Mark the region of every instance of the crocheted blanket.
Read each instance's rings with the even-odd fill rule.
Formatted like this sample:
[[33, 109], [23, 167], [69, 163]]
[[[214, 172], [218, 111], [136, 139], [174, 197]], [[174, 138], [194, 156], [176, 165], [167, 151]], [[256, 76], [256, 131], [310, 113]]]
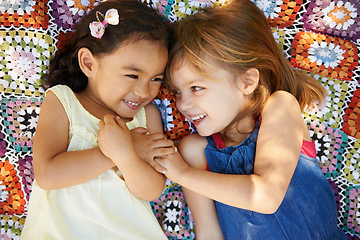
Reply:
[[[253, 0], [265, 13], [273, 30], [273, 34], [283, 52], [295, 68], [300, 69], [312, 76], [324, 85], [329, 94], [325, 106], [311, 112], [304, 113], [304, 117], [318, 150], [319, 165], [334, 190], [338, 208], [338, 224], [346, 233], [349, 239], [359, 239], [360, 235], [360, 167], [360, 76], [359, 61], [360, 39], [360, 0]], [[32, 141], [36, 127], [44, 91], [40, 86], [40, 80], [49, 65], [49, 60], [68, 38], [79, 19], [97, 4], [100, 0], [33, 0], [29, 1], [11, 0], [0, 0], [0, 148], [0, 239], [19, 239], [26, 219], [29, 196], [34, 178], [32, 163]], [[168, 180], [167, 187], [160, 198], [152, 203], [153, 211], [169, 239], [194, 239], [193, 222], [180, 186]], [[155, 102], [161, 111], [166, 135], [175, 141], [195, 131], [189, 122], [176, 110], [173, 96], [162, 88]], [[153, 0], [147, 3], [157, 9], [165, 17], [173, 22], [202, 10], [203, 8], [217, 4], [225, 4], [227, 0]]]

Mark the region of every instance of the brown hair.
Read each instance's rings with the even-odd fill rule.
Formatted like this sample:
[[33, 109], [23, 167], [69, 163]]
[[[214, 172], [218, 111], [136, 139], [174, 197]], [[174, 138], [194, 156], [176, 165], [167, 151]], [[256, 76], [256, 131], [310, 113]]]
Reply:
[[229, 4], [222, 7], [215, 7], [208, 9], [203, 12], [189, 16], [182, 20], [174, 26], [174, 33], [176, 37], [176, 41], [170, 53], [167, 71], [167, 83], [171, 88], [171, 74], [176, 68], [181, 66], [182, 61], [185, 59], [194, 65], [201, 74], [201, 70], [215, 68], [205, 60], [209, 56], [219, 63], [219, 66], [223, 66], [240, 74], [251, 68], [257, 68], [260, 74], [260, 78], [258, 86], [252, 95], [248, 106], [245, 111], [237, 119], [242, 117], [251, 115], [255, 117], [259, 116], [270, 95], [277, 90], [284, 90], [294, 95], [298, 101], [302, 110], [313, 105], [316, 101], [320, 103], [325, 97], [326, 91], [321, 84], [314, 79], [293, 69], [290, 63], [285, 57], [279, 48], [273, 36], [268, 22], [264, 14], [255, 4], [248, 0], [234, 0]]
[[[82, 71], [79, 66], [77, 54], [79, 49], [84, 47], [89, 49], [94, 56], [101, 57], [107, 54], [111, 54], [115, 50], [121, 45], [132, 43], [142, 40], [147, 40], [161, 43], [167, 46], [168, 42], [167, 26], [164, 20], [157, 14], [156, 10], [149, 7], [144, 3], [137, 0], [109, 0], [99, 4], [87, 15], [85, 15], [75, 29], [75, 37], [70, 41], [66, 45], [55, 57], [51, 62], [48, 74], [44, 78], [43, 86], [46, 88], [59, 84], [63, 84], [68, 86], [75, 92], [80, 92], [86, 88], [88, 81], [87, 77]], [[101, 39], [93, 37], [90, 33], [89, 24], [94, 21], [97, 21], [98, 12], [104, 15], [111, 8], [117, 9], [119, 16], [119, 25], [108, 25]]]

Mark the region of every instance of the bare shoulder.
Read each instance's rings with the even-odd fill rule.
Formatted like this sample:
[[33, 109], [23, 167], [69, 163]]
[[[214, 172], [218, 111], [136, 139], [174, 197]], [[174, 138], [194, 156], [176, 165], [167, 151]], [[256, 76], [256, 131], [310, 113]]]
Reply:
[[158, 109], [153, 103], [150, 103], [145, 106], [146, 119], [147, 123], [147, 127], [150, 133], [160, 132], [162, 133], [163, 131], [162, 122], [160, 113]]
[[145, 108], [146, 114], [150, 114], [155, 113], [159, 114], [159, 110], [158, 109], [155, 105], [156, 104], [150, 103], [146, 105]]
[[290, 93], [285, 91], [279, 90], [270, 95], [268, 102], [269, 103], [273, 105], [280, 105], [284, 107], [287, 106], [299, 105], [297, 99]]
[[291, 94], [285, 91], [277, 91], [270, 95], [268, 101], [263, 109], [261, 114], [264, 120], [269, 119], [275, 119], [273, 118], [277, 117], [280, 119], [286, 120], [286, 118], [291, 117], [291, 116], [297, 118], [301, 117], [301, 110], [298, 102], [296, 98]]
[[299, 104], [296, 98], [290, 93], [285, 91], [279, 90], [270, 95], [267, 105], [268, 107], [284, 108], [289, 108], [287, 107], [293, 108], [294, 106], [299, 107]]
[[203, 137], [196, 133], [194, 133], [183, 138], [180, 142], [178, 147], [180, 153], [185, 161], [190, 165], [196, 168], [202, 169], [206, 169], [207, 163], [205, 152], [205, 149], [207, 145], [207, 140]]

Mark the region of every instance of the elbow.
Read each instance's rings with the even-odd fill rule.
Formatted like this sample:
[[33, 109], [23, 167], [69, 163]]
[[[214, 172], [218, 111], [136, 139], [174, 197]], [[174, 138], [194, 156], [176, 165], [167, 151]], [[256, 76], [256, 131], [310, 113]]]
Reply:
[[137, 188], [133, 188], [128, 185], [128, 189], [131, 194], [140, 199], [147, 201], [153, 201], [159, 198], [162, 194], [165, 188], [165, 177], [161, 182], [153, 185], [138, 189]]
[[49, 180], [43, 175], [45, 174], [36, 173], [36, 171], [34, 171], [34, 174], [37, 185], [42, 189], [47, 190], [54, 190], [54, 189], [51, 184]]
[[41, 189], [48, 190], [53, 190], [57, 189], [56, 187], [51, 180], [53, 180], [52, 179], [48, 172], [44, 170], [38, 169], [34, 167], [34, 176], [37, 184]]
[[261, 208], [255, 210], [263, 214], [274, 214], [279, 208], [282, 202], [283, 198], [284, 197], [279, 196], [275, 196], [277, 195], [273, 193], [272, 196], [264, 197], [265, 201], [261, 201], [263, 202], [257, 205]]

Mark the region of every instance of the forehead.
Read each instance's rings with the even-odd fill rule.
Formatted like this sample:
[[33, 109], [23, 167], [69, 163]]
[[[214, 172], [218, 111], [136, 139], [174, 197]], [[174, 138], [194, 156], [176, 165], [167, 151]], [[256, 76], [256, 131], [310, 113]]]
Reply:
[[153, 68], [155, 70], [159, 68], [164, 69], [167, 61], [168, 51], [166, 46], [162, 41], [157, 42], [145, 40], [141, 40], [139, 41], [120, 45], [117, 49], [110, 54], [103, 57], [100, 61], [104, 64], [111, 67], [122, 68], [130, 68], [149, 69]]
[[173, 72], [172, 76], [172, 80], [170, 84], [170, 88], [180, 90], [186, 89], [190, 88], [194, 86], [199, 86], [207, 88], [216, 89], [221, 90], [219, 89], [224, 89], [233, 88], [233, 87], [238, 75], [233, 71], [222, 68], [213, 69], [201, 72], [202, 71], [197, 70], [195, 66], [188, 61], [184, 61], [183, 63], [178, 65], [178, 66]]

